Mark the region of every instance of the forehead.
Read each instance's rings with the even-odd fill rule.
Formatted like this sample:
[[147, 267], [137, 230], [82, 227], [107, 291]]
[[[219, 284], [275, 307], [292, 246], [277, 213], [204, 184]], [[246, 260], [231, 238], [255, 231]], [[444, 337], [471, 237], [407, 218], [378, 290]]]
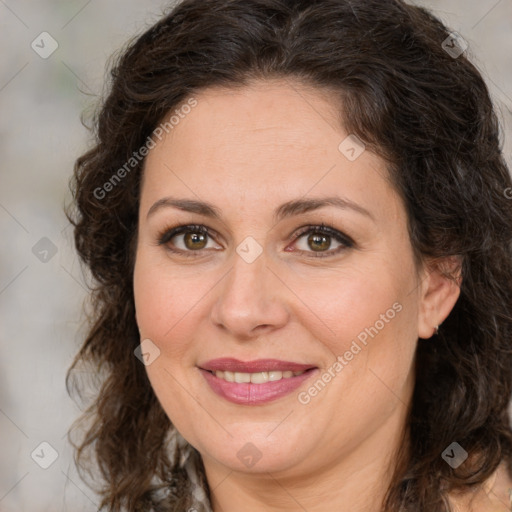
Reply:
[[[249, 86], [234, 89], [214, 88], [204, 90], [193, 96], [196, 106], [182, 111], [179, 120], [148, 154], [145, 162], [143, 195], [157, 201], [166, 192], [172, 195], [207, 197], [217, 204], [228, 206], [235, 197], [243, 198], [243, 208], [257, 208], [273, 197], [285, 200], [305, 195], [312, 196], [339, 193], [356, 201], [376, 205], [382, 202], [396, 201], [388, 180], [388, 173], [383, 160], [360, 145], [342, 126], [339, 106], [331, 93], [287, 81], [255, 82]], [[354, 146], [355, 152], [346, 154], [347, 144]]]
[[325, 91], [286, 81], [273, 80], [268, 82], [258, 81], [247, 86], [230, 89], [217, 87], [204, 90], [195, 96], [198, 105], [180, 121], [180, 130], [172, 130], [169, 135], [171, 139], [175, 136], [188, 136], [190, 131], [207, 146], [211, 140], [213, 147], [220, 143], [224, 148], [232, 143], [240, 146], [245, 143], [245, 151], [262, 144], [269, 149], [292, 144], [297, 152], [307, 149], [323, 150], [326, 144], [318, 145], [318, 141], [328, 132], [337, 140], [342, 128], [339, 118], [339, 108], [335, 103], [335, 98]]

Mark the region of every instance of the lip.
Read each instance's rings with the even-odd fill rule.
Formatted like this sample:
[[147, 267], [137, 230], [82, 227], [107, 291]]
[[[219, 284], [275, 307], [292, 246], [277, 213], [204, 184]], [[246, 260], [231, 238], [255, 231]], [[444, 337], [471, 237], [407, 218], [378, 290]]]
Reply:
[[201, 369], [211, 371], [227, 371], [245, 373], [254, 373], [268, 371], [291, 371], [293, 372], [304, 371], [316, 368], [313, 364], [303, 364], [273, 359], [262, 359], [244, 362], [233, 358], [221, 358], [212, 360], [197, 366]]
[[[244, 362], [229, 358], [223, 358], [210, 361], [200, 366], [199, 370], [214, 393], [233, 403], [241, 405], [261, 405], [278, 399], [290, 394], [302, 385], [309, 378], [318, 373], [318, 369], [314, 366], [271, 359]], [[300, 375], [260, 384], [228, 382], [215, 376], [213, 372], [218, 370], [247, 373], [254, 373], [262, 371], [305, 371]]]

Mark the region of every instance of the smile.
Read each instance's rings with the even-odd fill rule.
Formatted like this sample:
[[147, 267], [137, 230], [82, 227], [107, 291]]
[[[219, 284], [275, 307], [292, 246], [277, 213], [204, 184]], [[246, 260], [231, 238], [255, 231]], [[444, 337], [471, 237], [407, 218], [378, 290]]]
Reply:
[[303, 374], [304, 371], [293, 372], [291, 371], [275, 371], [251, 373], [247, 373], [224, 371], [215, 371], [214, 373], [217, 378], [222, 379], [228, 382], [262, 384], [269, 382], [273, 382], [298, 376]]
[[318, 372], [318, 368], [311, 365], [283, 361], [272, 359], [267, 359], [245, 362], [230, 358], [222, 358], [213, 360], [203, 364], [198, 368], [209, 387], [215, 394], [232, 403], [243, 405], [261, 405], [289, 395], [311, 377]]

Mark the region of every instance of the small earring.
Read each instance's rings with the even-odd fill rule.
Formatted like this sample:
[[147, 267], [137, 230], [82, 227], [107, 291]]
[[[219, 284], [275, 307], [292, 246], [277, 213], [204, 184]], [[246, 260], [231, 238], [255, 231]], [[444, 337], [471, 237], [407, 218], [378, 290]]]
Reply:
[[435, 334], [438, 335], [439, 333], [439, 328], [438, 324], [435, 328]]

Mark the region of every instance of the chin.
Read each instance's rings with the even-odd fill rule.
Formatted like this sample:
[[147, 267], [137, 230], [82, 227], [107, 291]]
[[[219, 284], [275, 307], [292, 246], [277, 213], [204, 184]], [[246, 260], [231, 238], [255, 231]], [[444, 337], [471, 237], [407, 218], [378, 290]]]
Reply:
[[[198, 450], [204, 457], [212, 459], [233, 471], [255, 474], [261, 473], [286, 471], [303, 461], [306, 456], [302, 440], [294, 438], [290, 436], [275, 438], [271, 441], [265, 438], [268, 434], [268, 428], [266, 432], [260, 436], [229, 437], [223, 445], [216, 443], [212, 445], [199, 443]], [[302, 449], [298, 450], [299, 445]]]

